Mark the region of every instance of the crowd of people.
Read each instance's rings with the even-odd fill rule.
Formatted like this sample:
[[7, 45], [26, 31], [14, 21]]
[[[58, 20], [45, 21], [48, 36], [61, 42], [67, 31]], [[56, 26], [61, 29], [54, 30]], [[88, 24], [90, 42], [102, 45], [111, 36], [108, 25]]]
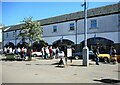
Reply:
[[42, 52], [42, 56], [44, 59], [51, 58], [51, 59], [54, 58], [54, 59], [59, 57], [58, 54], [58, 53], [60, 50], [58, 47], [54, 48], [56, 47], [48, 46], [50, 47], [47, 46], [45, 47], [43, 47], [41, 51]]
[[9, 47], [4, 47], [4, 54], [13, 54], [21, 56], [20, 57], [25, 59], [27, 55], [29, 57], [33, 56], [32, 53], [33, 52], [41, 52], [42, 54], [42, 58], [46, 59], [50, 58], [51, 59], [55, 58], [54, 59], [59, 57], [58, 54], [59, 50], [60, 51], [62, 50], [58, 47], [47, 46], [43, 46], [40, 50], [36, 49], [29, 48], [23, 47], [19, 48], [21, 47], [16, 47], [13, 49], [14, 48], [7, 46]]
[[13, 48], [8, 46], [9, 47], [4, 47], [4, 54], [12, 54], [19, 55], [21, 58], [26, 59], [24, 58], [28, 55], [28, 51], [27, 48], [23, 47], [22, 48], [18, 47]]
[[[38, 50], [36, 49], [29, 49], [23, 46], [22, 48], [18, 47], [16, 47], [13, 49], [14, 48], [7, 46], [9, 47], [4, 47], [4, 53], [7, 54], [14, 53], [12, 54], [18, 55], [22, 58], [24, 59], [27, 57], [25, 56], [31, 57], [32, 56], [31, 53], [37, 51], [38, 52]], [[39, 49], [39, 52], [43, 53], [42, 54], [42, 58], [46, 59], [51, 58], [49, 59], [54, 59], [59, 57], [58, 54], [59, 51], [63, 51], [64, 52], [64, 50], [63, 50], [59, 47], [47, 46], [43, 46], [40, 51]], [[117, 53], [115, 48], [112, 46], [110, 50], [110, 61], [114, 63], [117, 63], [117, 59], [116, 54]], [[100, 52], [99, 46], [97, 46], [93, 48], [93, 52], [95, 55], [96, 65], [99, 65], [99, 59], [98, 54], [99, 56]]]

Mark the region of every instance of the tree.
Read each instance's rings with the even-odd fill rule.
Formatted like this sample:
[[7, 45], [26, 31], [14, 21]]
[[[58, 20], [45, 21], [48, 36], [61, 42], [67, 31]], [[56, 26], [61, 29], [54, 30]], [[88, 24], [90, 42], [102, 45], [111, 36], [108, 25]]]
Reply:
[[28, 38], [29, 42], [29, 46], [33, 45], [32, 44], [32, 42], [37, 42], [35, 41], [40, 42], [38, 41], [42, 40], [41, 34], [42, 36], [42, 30], [40, 24], [40, 22], [34, 21], [32, 21], [32, 17], [28, 17], [30, 18], [24, 18], [24, 20], [22, 21], [24, 24], [25, 25], [21, 26], [21, 30], [19, 34], [18, 33], [18, 37], [21, 37], [22, 41], [22, 43], [26, 41]]

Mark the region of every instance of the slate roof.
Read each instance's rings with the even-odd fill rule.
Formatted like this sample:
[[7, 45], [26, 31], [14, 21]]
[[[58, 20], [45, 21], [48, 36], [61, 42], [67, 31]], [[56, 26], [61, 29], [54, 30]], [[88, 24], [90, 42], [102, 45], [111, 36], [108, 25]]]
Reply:
[[[80, 12], [76, 12], [68, 14], [58, 16], [44, 19], [40, 20], [36, 20], [41, 23], [41, 26], [52, 24], [57, 23], [69, 21], [75, 20], [82, 19], [84, 18], [84, 14], [83, 11], [78, 11]], [[90, 9], [88, 9], [87, 14], [88, 18], [92, 17], [103, 16], [112, 14], [116, 14], [120, 13], [120, 3], [116, 3], [118, 4], [114, 4], [101, 7]], [[9, 27], [11, 28], [6, 31], [11, 31], [20, 29], [22, 25], [23, 26], [25, 24], [17, 24], [19, 25], [15, 25], [4, 27], [4, 29], [5, 29]]]

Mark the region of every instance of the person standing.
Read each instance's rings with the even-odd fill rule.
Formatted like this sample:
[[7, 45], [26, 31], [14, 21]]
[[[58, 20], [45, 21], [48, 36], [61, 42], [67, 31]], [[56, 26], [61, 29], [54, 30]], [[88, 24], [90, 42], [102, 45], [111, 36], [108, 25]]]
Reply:
[[42, 50], [42, 57], [44, 60], [45, 56], [45, 47], [43, 45]]
[[52, 51], [53, 59], [56, 59], [56, 50], [54, 46], [52, 50], [53, 52]]
[[59, 50], [58, 46], [56, 49], [56, 58], [59, 58], [58, 54]]
[[117, 63], [117, 59], [116, 54], [117, 53], [115, 48], [113, 46], [111, 52], [112, 60], [113, 64], [116, 64]]
[[14, 53], [14, 54], [18, 55], [18, 50], [15, 46]]
[[50, 59], [54, 58], [53, 57], [52, 52], [53, 52], [52, 47], [51, 45], [49, 48]]
[[18, 53], [21, 57], [21, 50], [19, 46], [18, 48], [17, 51], [18, 49]]
[[23, 46], [21, 49], [21, 55], [23, 59], [25, 59], [25, 55], [24, 48]]
[[12, 47], [9, 48], [9, 53], [13, 53]]
[[8, 48], [4, 47], [4, 54], [7, 54], [7, 49]]
[[24, 51], [24, 56], [26, 60], [27, 52], [27, 48], [25, 46]]
[[46, 48], [46, 58], [48, 59], [50, 57], [50, 53], [49, 52], [48, 45]]
[[99, 47], [97, 47], [99, 46], [95, 47], [93, 51], [95, 55], [96, 61], [96, 65], [99, 65], [99, 56], [98, 58], [99, 52]]

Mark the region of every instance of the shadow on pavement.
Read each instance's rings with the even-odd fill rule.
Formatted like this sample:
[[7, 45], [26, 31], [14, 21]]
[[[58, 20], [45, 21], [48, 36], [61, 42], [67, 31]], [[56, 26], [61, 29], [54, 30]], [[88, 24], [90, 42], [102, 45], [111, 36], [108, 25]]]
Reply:
[[22, 61], [22, 59], [0, 59], [3, 61]]
[[58, 65], [60, 63], [52, 63], [54, 64], [50, 64], [53, 65]]
[[50, 64], [34, 64], [37, 65], [52, 65]]
[[32, 65], [30, 64], [25, 64], [28, 65]]
[[71, 66], [75, 66], [82, 67], [87, 67], [83, 65], [69, 65]]
[[120, 80], [110, 79], [102, 79], [100, 80], [92, 80], [94, 81], [98, 81], [99, 82], [111, 84], [120, 83]]
[[62, 68], [66, 67], [62, 64], [58, 63], [54, 63], [50, 65], [56, 65], [58, 66], [54, 66], [58, 68]]
[[93, 63], [89, 63], [89, 65], [96, 65]]
[[66, 66], [55, 66], [59, 68], [64, 68]]

